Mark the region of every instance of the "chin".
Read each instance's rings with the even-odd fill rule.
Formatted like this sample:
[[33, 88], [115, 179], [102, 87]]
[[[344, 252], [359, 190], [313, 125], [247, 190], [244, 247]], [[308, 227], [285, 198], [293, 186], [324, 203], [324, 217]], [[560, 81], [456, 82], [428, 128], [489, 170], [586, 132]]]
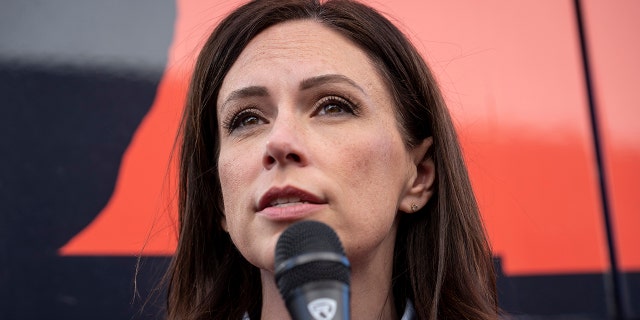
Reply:
[[253, 240], [257, 242], [261, 242], [265, 244], [249, 250], [252, 252], [240, 251], [243, 256], [247, 259], [249, 263], [260, 269], [273, 273], [275, 269], [274, 265], [275, 263], [275, 248], [280, 232], [278, 235], [268, 240], [265, 239], [261, 240]]

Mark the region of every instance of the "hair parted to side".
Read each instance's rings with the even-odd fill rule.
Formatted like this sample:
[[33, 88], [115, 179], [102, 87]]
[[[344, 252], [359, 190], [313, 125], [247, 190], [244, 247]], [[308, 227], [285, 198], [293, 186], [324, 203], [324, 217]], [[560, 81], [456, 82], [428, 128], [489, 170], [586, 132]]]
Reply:
[[262, 294], [259, 270], [244, 259], [221, 226], [223, 215], [222, 194], [217, 166], [219, 151], [217, 108], [216, 103], [219, 90], [228, 71], [248, 43], [266, 28], [288, 21], [306, 19], [315, 21], [339, 33], [362, 49], [376, 65], [386, 82], [395, 102], [399, 127], [405, 138], [406, 147], [410, 149], [427, 137], [433, 137], [433, 144], [428, 154], [434, 161], [436, 173], [435, 192], [425, 207], [413, 214], [402, 214], [397, 233], [392, 282], [395, 303], [401, 313], [407, 299], [413, 301], [419, 319], [497, 319], [498, 310], [492, 258], [453, 124], [434, 77], [417, 51], [399, 30], [375, 10], [357, 2], [346, 0], [256, 0], [241, 6], [224, 19], [213, 32], [201, 51], [196, 64], [181, 125], [180, 175], [179, 180], [179, 238], [178, 245], [167, 274], [168, 288], [167, 310], [169, 319], [241, 319], [246, 311], [252, 319], [260, 319]]

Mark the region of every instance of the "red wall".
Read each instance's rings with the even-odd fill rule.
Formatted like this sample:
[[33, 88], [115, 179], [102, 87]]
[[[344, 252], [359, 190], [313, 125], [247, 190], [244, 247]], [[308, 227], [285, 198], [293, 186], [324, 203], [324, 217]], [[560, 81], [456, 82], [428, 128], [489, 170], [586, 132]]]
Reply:
[[[456, 1], [417, 4], [411, 1], [396, 1], [370, 3], [389, 15], [411, 37], [436, 73], [458, 126], [469, 167], [495, 253], [502, 258], [504, 271], [507, 275], [605, 272], [609, 267], [605, 232], [583, 65], [573, 3], [568, 1], [489, 2], [475, 3]], [[170, 221], [174, 213], [174, 171], [167, 172], [168, 161], [192, 62], [200, 44], [215, 24], [215, 18], [234, 7], [236, 3], [211, 4], [207, 2], [184, 1], [179, 3], [175, 34], [164, 76], [152, 108], [140, 125], [124, 157], [115, 191], [109, 203], [92, 224], [61, 249], [63, 255], [119, 255], [138, 254], [145, 243], [144, 254], [170, 254], [173, 249], [175, 232]], [[587, 29], [595, 79], [595, 92], [602, 132], [618, 249], [624, 271], [640, 270], [640, 254], [633, 247], [640, 239], [632, 230], [638, 226], [640, 204], [634, 194], [638, 187], [639, 161], [638, 129], [632, 123], [640, 114], [634, 104], [637, 63], [638, 41], [633, 42], [634, 18], [640, 10], [635, 2], [608, 4], [589, 2], [585, 6]], [[122, 221], [128, 221], [124, 230]]]

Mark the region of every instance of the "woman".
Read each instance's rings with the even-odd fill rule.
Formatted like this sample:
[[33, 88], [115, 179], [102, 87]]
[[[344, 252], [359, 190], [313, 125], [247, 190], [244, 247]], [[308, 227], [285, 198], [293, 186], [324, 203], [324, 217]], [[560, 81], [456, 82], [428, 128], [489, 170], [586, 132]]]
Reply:
[[294, 221], [307, 219], [323, 221], [337, 231], [352, 264], [351, 311], [353, 319], [399, 319], [413, 314], [418, 319], [497, 319], [497, 303], [492, 259], [454, 129], [434, 78], [413, 46], [391, 23], [369, 7], [350, 1], [277, 0], [252, 2], [240, 7], [218, 25], [204, 46], [196, 64], [182, 126], [179, 214], [180, 231], [179, 243], [169, 270], [168, 313], [169, 319], [284, 319], [289, 317], [273, 280], [274, 247], [280, 233]]

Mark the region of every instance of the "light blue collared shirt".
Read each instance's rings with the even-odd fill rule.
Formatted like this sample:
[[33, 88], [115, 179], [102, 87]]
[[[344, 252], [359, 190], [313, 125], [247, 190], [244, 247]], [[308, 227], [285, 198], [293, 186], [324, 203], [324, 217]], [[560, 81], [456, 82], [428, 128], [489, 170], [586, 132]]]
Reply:
[[[407, 300], [407, 302], [402, 318], [401, 316], [401, 320], [415, 320], [416, 318], [415, 310], [411, 301]], [[245, 313], [242, 320], [250, 320], [249, 316]]]

